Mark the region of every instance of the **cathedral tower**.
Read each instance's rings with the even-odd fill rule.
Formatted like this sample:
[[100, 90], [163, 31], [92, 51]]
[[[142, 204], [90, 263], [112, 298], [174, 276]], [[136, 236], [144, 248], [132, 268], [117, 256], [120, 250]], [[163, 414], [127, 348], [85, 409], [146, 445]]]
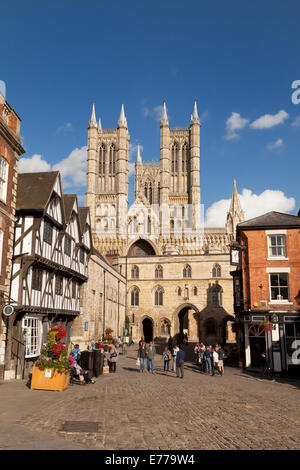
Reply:
[[97, 125], [95, 110], [94, 104], [88, 127], [87, 174], [86, 204], [90, 209], [93, 232], [94, 243], [96, 248], [106, 253], [114, 251], [120, 251], [126, 231], [128, 198], [129, 135], [123, 103], [117, 127], [117, 129], [102, 129], [101, 119]]

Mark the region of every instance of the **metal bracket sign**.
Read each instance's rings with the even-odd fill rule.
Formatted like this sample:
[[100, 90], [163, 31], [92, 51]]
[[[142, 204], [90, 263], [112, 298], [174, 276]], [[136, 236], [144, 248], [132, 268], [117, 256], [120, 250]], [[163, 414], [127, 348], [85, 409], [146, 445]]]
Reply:
[[3, 314], [8, 317], [12, 315], [14, 312], [14, 308], [13, 306], [8, 304], [9, 305], [5, 305], [3, 309]]

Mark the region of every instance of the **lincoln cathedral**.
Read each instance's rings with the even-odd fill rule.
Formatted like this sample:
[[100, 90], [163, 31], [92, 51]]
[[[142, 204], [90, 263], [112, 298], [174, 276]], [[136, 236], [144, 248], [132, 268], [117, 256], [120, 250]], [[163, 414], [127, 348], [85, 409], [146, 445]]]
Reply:
[[235, 337], [230, 325], [234, 318], [232, 278], [230, 274], [229, 245], [233, 241], [236, 225], [244, 220], [235, 182], [225, 226], [217, 228], [204, 227], [200, 193], [200, 121], [195, 101], [188, 127], [170, 127], [166, 104], [164, 102], [160, 125], [160, 162], [143, 163], [141, 152], [138, 145], [135, 166], [134, 203], [128, 208], [129, 148], [130, 137], [123, 104], [116, 129], [102, 129], [101, 120], [97, 121], [94, 104], [88, 128], [87, 176], [86, 205], [90, 209], [93, 244], [127, 280], [126, 314], [130, 320], [130, 333], [135, 342], [143, 336], [146, 341], [164, 339], [170, 335], [180, 339], [186, 334], [190, 342], [204, 341], [208, 343], [234, 343]]

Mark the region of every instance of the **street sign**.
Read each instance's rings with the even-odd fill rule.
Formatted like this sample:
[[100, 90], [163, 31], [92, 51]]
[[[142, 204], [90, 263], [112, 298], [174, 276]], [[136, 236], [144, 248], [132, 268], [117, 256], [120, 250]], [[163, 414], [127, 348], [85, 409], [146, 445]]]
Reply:
[[13, 306], [8, 304], [9, 305], [4, 306], [3, 310], [3, 314], [8, 317], [12, 315], [14, 312], [14, 308]]

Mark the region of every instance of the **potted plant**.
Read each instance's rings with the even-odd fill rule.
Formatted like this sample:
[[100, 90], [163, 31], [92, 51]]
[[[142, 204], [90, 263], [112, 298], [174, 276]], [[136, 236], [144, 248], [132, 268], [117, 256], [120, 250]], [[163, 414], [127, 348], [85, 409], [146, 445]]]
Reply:
[[31, 384], [31, 389], [57, 390], [60, 391], [64, 390], [68, 387], [69, 381], [71, 360], [67, 356], [67, 350], [65, 346], [61, 341], [66, 335], [64, 328], [60, 326], [55, 326], [50, 329], [47, 336], [47, 342], [45, 346], [42, 350], [39, 358], [36, 362], [33, 369]]

